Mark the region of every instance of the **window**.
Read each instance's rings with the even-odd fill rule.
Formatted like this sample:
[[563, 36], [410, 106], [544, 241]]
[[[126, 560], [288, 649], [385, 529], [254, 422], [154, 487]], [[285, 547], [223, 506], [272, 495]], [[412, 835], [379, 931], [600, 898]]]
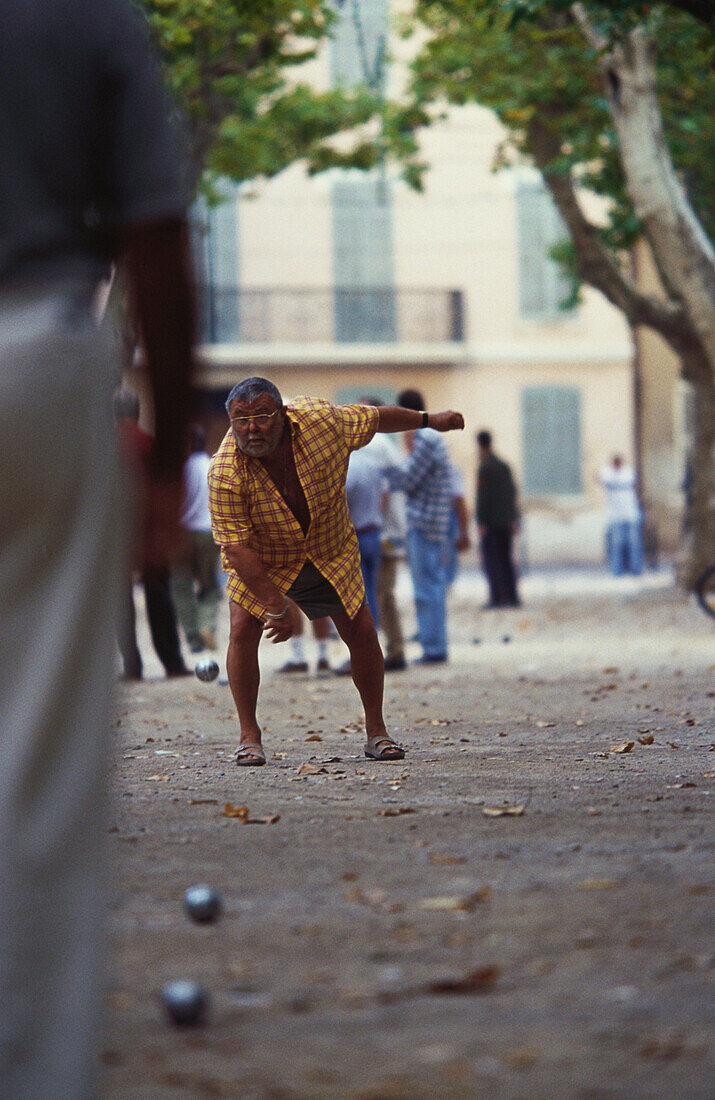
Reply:
[[569, 285], [560, 268], [549, 256], [550, 248], [568, 236], [568, 232], [549, 193], [543, 183], [520, 180], [517, 186], [516, 195], [518, 261], [519, 315], [526, 320], [554, 321], [565, 316], [559, 305], [569, 294]]
[[240, 339], [238, 211], [237, 192], [235, 185], [226, 183], [223, 188], [223, 199], [218, 205], [210, 207], [203, 198], [195, 204], [191, 218], [194, 259], [200, 291], [200, 338], [211, 343], [236, 341]]
[[344, 386], [336, 389], [335, 404], [358, 404], [363, 397], [379, 398], [386, 405], [395, 405], [397, 394], [396, 390], [382, 386], [376, 386], [368, 381], [362, 386]]
[[365, 83], [374, 88], [382, 87], [384, 72], [384, 58], [388, 29], [388, 0], [335, 0], [334, 6], [336, 15], [331, 34], [330, 59], [331, 79], [333, 86], [348, 86]]
[[392, 238], [392, 209], [389, 192], [381, 179], [370, 176], [365, 178], [344, 178], [334, 181], [332, 196], [334, 294], [335, 298], [335, 337], [337, 341], [395, 341], [396, 328]]
[[558, 385], [526, 386], [521, 394], [522, 453], [523, 457], [523, 480], [524, 494], [532, 496], [578, 493], [582, 492], [580, 406], [581, 396], [578, 388]]

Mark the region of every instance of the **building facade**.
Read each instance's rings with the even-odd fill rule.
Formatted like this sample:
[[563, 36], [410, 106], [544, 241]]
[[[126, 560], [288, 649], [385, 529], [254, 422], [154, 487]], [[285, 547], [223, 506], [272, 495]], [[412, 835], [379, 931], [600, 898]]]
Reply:
[[[504, 133], [492, 112], [476, 106], [449, 109], [445, 119], [422, 133], [423, 155], [430, 165], [422, 195], [409, 190], [390, 167], [368, 173], [332, 170], [311, 179], [298, 163], [273, 180], [226, 187], [226, 201], [211, 210], [196, 209], [196, 241], [202, 281], [201, 381], [216, 415], [210, 426], [213, 444], [226, 428], [221, 404], [232, 383], [253, 373], [271, 378], [286, 396], [306, 393], [339, 402], [374, 394], [388, 401], [404, 386], [422, 389], [429, 409], [454, 407], [464, 412], [467, 430], [448, 439], [451, 454], [464, 473], [472, 503], [475, 478], [475, 432], [491, 428], [497, 452], [512, 464], [521, 492], [524, 520], [520, 551], [524, 564], [603, 561], [603, 499], [594, 474], [616, 451], [634, 459], [633, 344], [622, 315], [595, 292], [585, 289], [583, 304], [569, 313], [559, 307], [566, 291], [548, 250], [564, 234], [559, 218], [538, 173], [527, 167], [492, 172], [492, 163]], [[348, 0], [340, 6], [336, 37], [320, 59], [312, 64], [311, 78], [320, 86], [366, 80], [389, 90], [401, 80], [399, 60], [385, 68], [385, 43], [398, 60], [405, 43], [391, 39], [388, 0]]]

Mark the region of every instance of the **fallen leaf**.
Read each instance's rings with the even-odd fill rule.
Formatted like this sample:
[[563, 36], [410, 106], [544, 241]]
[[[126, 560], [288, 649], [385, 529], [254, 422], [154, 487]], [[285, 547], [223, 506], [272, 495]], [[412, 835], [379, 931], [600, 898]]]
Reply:
[[249, 811], [247, 806], [235, 807], [229, 802], [227, 802], [223, 811], [221, 812], [223, 816], [240, 820], [243, 824], [272, 824], [280, 820], [280, 814], [274, 814], [253, 818], [248, 817]]
[[525, 810], [525, 804], [521, 804], [504, 806], [488, 806], [486, 805], [482, 807], [482, 813], [486, 816], [490, 817], [513, 816], [522, 816]]
[[299, 768], [297, 773], [299, 776], [310, 775], [327, 774], [327, 770], [325, 767], [316, 765], [309, 763], [304, 763]]
[[618, 674], [620, 670], [618, 666], [607, 666], [602, 671], [604, 675], [613, 675]]
[[634, 747], [634, 741], [627, 741], [617, 744], [610, 745], [609, 751], [610, 753], [619, 754], [623, 754], [630, 753]]
[[591, 816], [601, 816], [601, 810], [593, 806], [589, 806], [587, 809], [587, 813]]
[[696, 788], [697, 784], [690, 781], [688, 782], [679, 783], [671, 785], [666, 785], [666, 789], [679, 789]]
[[614, 888], [616, 884], [613, 880], [602, 878], [590, 878], [582, 881], [579, 885], [581, 889], [590, 890], [605, 890]]
[[678, 749], [680, 748], [680, 744], [676, 742], [672, 741], [668, 741], [668, 745], [672, 748], [674, 749]]
[[401, 807], [387, 808], [378, 811], [378, 816], [389, 817], [394, 817], [408, 814], [412, 814], [416, 812], [411, 806], [399, 806]]
[[170, 781], [171, 776], [161, 775], [153, 775], [146, 777], [144, 777], [146, 781], [162, 782], [166, 782]]
[[223, 811], [221, 812], [223, 817], [236, 818], [246, 821], [248, 817], [249, 811], [247, 806], [235, 807], [229, 802], [227, 802]]
[[193, 805], [214, 805], [218, 803], [218, 799], [189, 799], [186, 804]]
[[479, 968], [469, 972], [462, 977], [441, 979], [428, 983], [426, 987], [426, 992], [437, 995], [444, 994], [467, 994], [484, 992], [491, 988], [501, 972], [498, 967], [492, 965]]
[[429, 859], [432, 864], [442, 864], [451, 865], [462, 864], [466, 862], [466, 858], [462, 856], [457, 856], [439, 852], [429, 853]]
[[651, 734], [645, 734], [637, 738], [639, 744], [644, 745], [650, 745], [654, 743], [654, 736]]
[[421, 899], [419, 908], [426, 911], [453, 911], [470, 912], [478, 905], [488, 900], [492, 892], [490, 886], [486, 885], [468, 895], [453, 895], [426, 897]]
[[318, 734], [311, 734], [305, 738], [305, 742], [322, 742], [322, 737]]
[[555, 727], [556, 723], [538, 720], [535, 724], [539, 728], [551, 728]]

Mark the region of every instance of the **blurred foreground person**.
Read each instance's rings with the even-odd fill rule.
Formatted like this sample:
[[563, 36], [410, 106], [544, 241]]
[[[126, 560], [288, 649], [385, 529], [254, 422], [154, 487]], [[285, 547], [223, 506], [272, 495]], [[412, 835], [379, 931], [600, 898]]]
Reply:
[[184, 493], [181, 514], [181, 541], [173, 562], [172, 586], [176, 608], [191, 653], [198, 653], [204, 649], [215, 650], [219, 599], [219, 584], [218, 577], [219, 555], [211, 533], [211, 524], [208, 503], [208, 473], [210, 458], [206, 451], [206, 436], [202, 427], [197, 424], [191, 426], [189, 444], [190, 454], [185, 464], [183, 477]]
[[[332, 405], [326, 401], [301, 397], [285, 406], [277, 387], [264, 378], [249, 378], [232, 388], [226, 403], [231, 426], [212, 462], [209, 475], [209, 499], [214, 537], [222, 549], [230, 606], [230, 638], [226, 667], [242, 733], [235, 761], [241, 766], [266, 763], [256, 711], [260, 677], [257, 649], [263, 632], [274, 642], [284, 642], [300, 630], [300, 610], [312, 620], [329, 615], [350, 652], [353, 679], [364, 705], [366, 730], [365, 756], [381, 761], [402, 759], [405, 751], [387, 735], [382, 710], [384, 678], [383, 658], [370, 610], [366, 602], [357, 538], [348, 513], [345, 484], [350, 453], [366, 445], [376, 432], [402, 432], [425, 425], [428, 414], [394, 406]], [[449, 411], [430, 415], [429, 420], [437, 432], [463, 428], [462, 414]]]
[[627, 573], [640, 576], [643, 570], [643, 518], [638, 498], [636, 472], [632, 466], [625, 464], [621, 455], [616, 454], [609, 465], [602, 468], [597, 477], [605, 492], [607, 515], [606, 546], [609, 569], [615, 577]]
[[157, 429], [145, 497], [145, 563], [164, 561], [177, 532], [185, 429], [191, 410], [190, 370], [193, 313], [183, 216], [187, 199], [142, 22], [126, 0], [4, 0], [0, 54], [0, 386], [0, 877], [0, 1093], [9, 1100], [86, 1100], [97, 1095], [96, 1064], [102, 984], [106, 751], [114, 667], [114, 616], [120, 576], [122, 517], [112, 404], [119, 369], [107, 334], [92, 322], [91, 299], [111, 260], [124, 251], [153, 389]]
[[519, 516], [517, 505], [517, 491], [509, 465], [497, 456], [492, 449], [492, 434], [484, 429], [477, 434], [479, 462], [477, 474], [476, 516], [483, 566], [489, 588], [489, 599], [483, 609], [521, 606], [517, 589], [516, 572], [513, 561], [513, 539], [518, 530]]
[[[171, 578], [168, 563], [143, 566], [139, 561], [139, 577], [144, 593], [148, 623], [154, 648], [164, 667], [167, 678], [193, 675], [185, 665], [181, 652], [175, 609], [171, 594]], [[150, 459], [153, 442], [151, 435], [139, 427], [140, 403], [138, 398], [130, 389], [120, 388], [114, 395], [113, 405], [119, 433], [120, 449], [130, 487], [140, 501], [146, 476], [146, 464]], [[129, 558], [122, 579], [119, 612], [117, 623], [117, 638], [123, 662], [123, 680], [142, 680], [143, 664], [136, 637], [136, 622], [133, 587], [133, 563]]]

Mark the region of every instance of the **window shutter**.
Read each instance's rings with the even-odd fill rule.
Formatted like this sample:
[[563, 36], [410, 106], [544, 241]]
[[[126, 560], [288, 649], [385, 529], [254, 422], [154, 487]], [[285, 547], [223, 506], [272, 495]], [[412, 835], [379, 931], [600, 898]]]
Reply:
[[519, 181], [516, 192], [517, 233], [518, 249], [519, 313], [524, 320], [555, 320], [562, 316], [560, 304], [568, 294], [568, 284], [559, 267], [549, 256], [550, 248], [568, 236], [568, 232], [549, 193], [543, 184], [529, 181]]
[[524, 493], [531, 496], [578, 493], [582, 491], [581, 457], [580, 392], [575, 386], [525, 386], [521, 395], [523, 475]]
[[392, 209], [389, 192], [384, 188], [382, 181], [374, 177], [357, 179], [339, 179], [334, 182], [332, 195], [335, 314], [335, 337], [337, 341], [395, 341], [396, 335], [392, 232]]

